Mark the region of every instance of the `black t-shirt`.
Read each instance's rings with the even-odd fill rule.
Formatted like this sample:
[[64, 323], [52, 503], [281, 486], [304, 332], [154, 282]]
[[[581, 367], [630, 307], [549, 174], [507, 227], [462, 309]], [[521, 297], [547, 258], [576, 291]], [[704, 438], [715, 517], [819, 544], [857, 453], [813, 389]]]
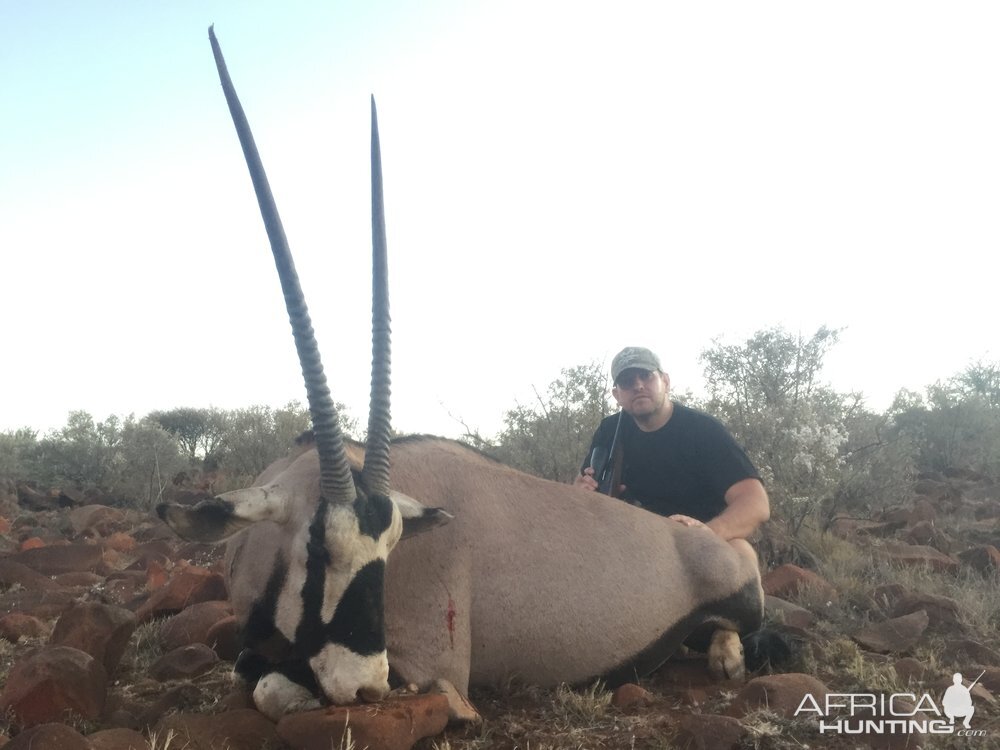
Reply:
[[[752, 462], [721, 422], [706, 414], [675, 402], [670, 420], [661, 428], [653, 432], [642, 432], [628, 414], [623, 415], [619, 437], [624, 453], [621, 483], [626, 485], [625, 499], [661, 515], [684, 514], [705, 522], [720, 514], [726, 508], [725, 493], [733, 484], [747, 478], [760, 478]], [[599, 446], [610, 449], [618, 418], [617, 414], [604, 418], [595, 434], [590, 447]]]

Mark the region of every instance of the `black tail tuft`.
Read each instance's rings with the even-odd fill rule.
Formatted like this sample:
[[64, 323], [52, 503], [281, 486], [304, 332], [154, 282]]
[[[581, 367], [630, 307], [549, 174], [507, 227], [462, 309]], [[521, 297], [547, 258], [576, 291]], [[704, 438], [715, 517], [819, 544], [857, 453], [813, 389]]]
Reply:
[[755, 674], [763, 672], [780, 671], [793, 661], [795, 654], [795, 645], [792, 639], [775, 629], [765, 627], [743, 636], [741, 640], [744, 650], [744, 655], [747, 672]]

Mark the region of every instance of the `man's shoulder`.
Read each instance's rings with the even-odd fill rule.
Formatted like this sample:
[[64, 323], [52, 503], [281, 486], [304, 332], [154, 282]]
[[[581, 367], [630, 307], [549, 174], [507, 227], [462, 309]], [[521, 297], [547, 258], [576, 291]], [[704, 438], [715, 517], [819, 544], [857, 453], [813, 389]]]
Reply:
[[721, 432], [728, 435], [729, 431], [719, 419], [706, 412], [684, 405], [678, 402], [674, 402], [674, 413], [671, 421], [676, 420], [677, 426], [689, 430], [712, 434]]

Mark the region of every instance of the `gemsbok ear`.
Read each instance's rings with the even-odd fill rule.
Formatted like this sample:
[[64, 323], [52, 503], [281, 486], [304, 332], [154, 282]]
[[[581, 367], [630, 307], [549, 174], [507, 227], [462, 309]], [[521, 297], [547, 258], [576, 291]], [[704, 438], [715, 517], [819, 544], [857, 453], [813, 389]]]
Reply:
[[414, 499], [402, 493], [392, 490], [389, 497], [399, 510], [403, 521], [402, 539], [445, 525], [454, 518], [452, 514], [441, 508], [426, 506]]
[[272, 488], [252, 487], [222, 494], [214, 498], [202, 501], [193, 506], [184, 506], [171, 503], [158, 505], [156, 509], [158, 516], [165, 522], [181, 537], [189, 541], [206, 542], [217, 542], [225, 540], [252, 524], [264, 520], [272, 520], [280, 523], [287, 514], [289, 505], [286, 495]]

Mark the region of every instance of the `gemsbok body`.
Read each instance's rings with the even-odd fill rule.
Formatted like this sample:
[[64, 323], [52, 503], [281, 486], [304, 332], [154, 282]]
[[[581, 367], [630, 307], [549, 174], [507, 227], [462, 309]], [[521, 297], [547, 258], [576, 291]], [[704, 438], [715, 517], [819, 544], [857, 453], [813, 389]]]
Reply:
[[[452, 440], [424, 437], [389, 440], [388, 389], [388, 299], [378, 140], [373, 108], [373, 365], [371, 415], [365, 447], [342, 440], [295, 274], [256, 151], [212, 33], [213, 50], [262, 209], [300, 355], [315, 432], [315, 447], [305, 445], [267, 469], [251, 488], [225, 494], [190, 508], [160, 506], [159, 513], [182, 537], [205, 540], [228, 539], [226, 570], [233, 607], [243, 627], [244, 648], [236, 669], [253, 684], [257, 708], [273, 718], [294, 710], [385, 696], [390, 668], [400, 681], [424, 686], [444, 678], [466, 696], [471, 685], [492, 686], [515, 677], [533, 684], [584, 683], [600, 678], [612, 685], [644, 675], [659, 666], [696, 630], [715, 628], [708, 664], [720, 676], [741, 677], [744, 659], [736, 633], [757, 629], [764, 610], [756, 556], [744, 540], [727, 543], [706, 529], [690, 528], [611, 498], [520, 473]], [[407, 530], [420, 531], [440, 527], [395, 544]]]

